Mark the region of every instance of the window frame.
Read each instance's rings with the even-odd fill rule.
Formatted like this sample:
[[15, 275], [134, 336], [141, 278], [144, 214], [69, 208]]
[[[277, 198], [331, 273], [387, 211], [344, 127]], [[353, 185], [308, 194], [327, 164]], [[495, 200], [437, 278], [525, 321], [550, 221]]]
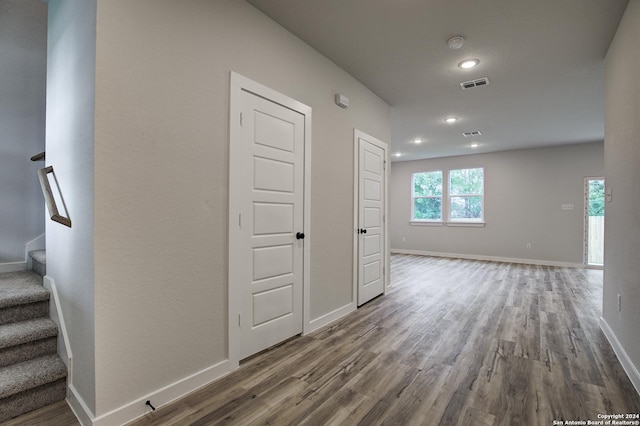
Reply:
[[[445, 175], [443, 170], [427, 170], [429, 171], [413, 172], [411, 180], [411, 218], [410, 222], [416, 224], [440, 224], [444, 223], [444, 219], [445, 187], [444, 189], [445, 181]], [[432, 173], [440, 173], [442, 182], [442, 191], [441, 195], [435, 195], [421, 196], [415, 194], [415, 176], [422, 174], [429, 174]], [[418, 198], [440, 199], [440, 219], [421, 219], [415, 217], [415, 200]]]
[[[409, 224], [413, 226], [439, 226], [462, 227], [485, 227], [485, 204], [486, 182], [485, 166], [476, 166], [474, 167], [461, 167], [436, 169], [412, 172], [411, 177], [411, 191], [410, 195], [411, 209], [411, 213]], [[451, 172], [461, 170], [471, 170], [473, 169], [482, 169], [482, 193], [478, 194], [451, 195]], [[451, 217], [451, 200], [456, 197], [480, 197], [481, 201], [480, 206], [481, 210], [479, 219], [471, 219], [467, 218], [455, 219]], [[438, 171], [442, 176], [442, 195], [438, 196], [415, 196], [415, 175], [422, 174], [433, 173]], [[421, 219], [415, 218], [415, 202], [416, 198], [440, 198], [440, 219]]]
[[[485, 197], [484, 195], [485, 191], [485, 169], [482, 165], [478, 167], [467, 167], [451, 169], [447, 169], [447, 224], [455, 226], [455, 225], [464, 226], [472, 226], [476, 225], [481, 226], [485, 224], [485, 207], [484, 203]], [[453, 195], [451, 192], [451, 171], [469, 170], [473, 170], [475, 169], [482, 169], [482, 193], [466, 194], [457, 194]], [[480, 197], [481, 201], [481, 206], [480, 217], [476, 219], [465, 218], [457, 219], [452, 218], [452, 211], [451, 207], [452, 203], [452, 198], [471, 198], [473, 197]]]

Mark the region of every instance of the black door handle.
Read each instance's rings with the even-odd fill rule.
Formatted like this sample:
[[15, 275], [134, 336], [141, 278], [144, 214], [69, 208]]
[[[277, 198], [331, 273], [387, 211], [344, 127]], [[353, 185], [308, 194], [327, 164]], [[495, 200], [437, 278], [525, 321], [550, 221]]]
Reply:
[[303, 239], [305, 238], [305, 234], [300, 232], [297, 232], [296, 237], [296, 239]]
[[365, 234], [367, 233], [367, 230], [363, 228], [362, 228], [360, 229], [359, 229], [358, 233]]

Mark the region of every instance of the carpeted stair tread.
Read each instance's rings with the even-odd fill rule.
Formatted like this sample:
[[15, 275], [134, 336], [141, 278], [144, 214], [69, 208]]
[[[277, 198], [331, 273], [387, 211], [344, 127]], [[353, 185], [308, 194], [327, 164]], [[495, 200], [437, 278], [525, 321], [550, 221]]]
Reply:
[[12, 395], [62, 379], [67, 376], [67, 368], [58, 355], [49, 355], [16, 364], [0, 368], [0, 398], [6, 398]]
[[57, 345], [58, 327], [49, 317], [50, 292], [42, 286], [43, 276], [46, 272], [46, 260], [44, 251], [29, 252], [32, 259], [33, 271], [24, 271], [0, 273], [0, 423], [30, 411], [64, 399], [66, 395], [67, 381], [67, 367], [57, 354]]
[[29, 252], [29, 256], [34, 260], [41, 263], [46, 265], [46, 251], [44, 250], [34, 250]]
[[49, 293], [42, 285], [42, 277], [31, 271], [21, 271], [17, 272], [0, 273], [0, 308], [44, 301], [49, 299]]
[[18, 345], [42, 339], [56, 336], [58, 331], [56, 324], [48, 318], [40, 318], [32, 320], [4, 325], [0, 326], [0, 349]]

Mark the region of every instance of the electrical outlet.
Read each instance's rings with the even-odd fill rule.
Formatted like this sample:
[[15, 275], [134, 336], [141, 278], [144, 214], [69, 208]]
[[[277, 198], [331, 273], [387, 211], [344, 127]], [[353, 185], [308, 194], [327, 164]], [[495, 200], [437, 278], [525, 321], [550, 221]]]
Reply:
[[532, 244], [530, 243], [526, 243], [526, 249], [532, 249]]
[[620, 294], [617, 294], [617, 303], [618, 311], [621, 312], [622, 306], [622, 299]]

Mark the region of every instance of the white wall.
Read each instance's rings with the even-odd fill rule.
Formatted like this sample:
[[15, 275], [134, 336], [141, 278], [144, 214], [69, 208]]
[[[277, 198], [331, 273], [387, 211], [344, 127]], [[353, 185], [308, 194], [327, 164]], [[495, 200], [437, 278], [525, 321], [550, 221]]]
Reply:
[[[640, 82], [637, 76], [637, 70], [640, 66], [640, 52], [638, 48], [640, 37], [640, 0], [630, 0], [606, 59], [605, 146], [605, 167], [607, 186], [612, 188], [612, 202], [606, 204], [604, 292], [603, 315], [604, 320], [619, 342], [618, 355], [627, 369], [635, 383], [636, 388], [640, 393], [640, 376], [638, 370], [640, 363], [640, 265], [638, 258], [640, 251], [640, 138]], [[617, 294], [622, 295], [622, 312], [617, 309]]]
[[47, 244], [47, 276], [54, 281], [58, 290], [73, 356], [73, 377], [71, 385], [75, 395], [80, 397], [91, 411], [95, 410], [94, 320], [93, 221], [93, 174], [95, 35], [96, 0], [50, 0], [48, 4], [49, 15], [47, 81], [47, 115], [46, 136], [47, 164], [53, 167], [72, 222], [72, 229], [50, 220], [46, 220]]
[[[603, 175], [603, 143], [592, 143], [550, 148], [511, 151], [392, 163], [390, 183], [390, 229], [392, 250], [404, 250], [477, 256], [534, 260], [540, 263], [582, 264], [584, 221], [584, 177]], [[410, 226], [412, 173], [419, 172], [474, 167], [485, 167], [485, 218], [486, 226], [482, 228], [418, 226]], [[574, 211], [561, 211], [561, 204], [574, 204]], [[531, 243], [532, 249], [526, 249], [526, 243]]]
[[44, 150], [46, 59], [47, 5], [39, 0], [0, 0], [0, 201], [0, 263], [25, 262], [25, 244], [44, 233], [44, 203], [36, 172], [43, 166], [42, 162], [30, 162], [30, 157]]
[[[243, 1], [231, 0], [177, 2], [150, 0], [100, 0], [97, 9], [97, 41], [95, 135], [95, 185], [96, 415], [100, 416], [227, 358], [227, 222], [229, 74], [232, 70], [313, 107], [311, 207], [311, 319], [316, 318], [352, 302], [353, 127], [386, 141], [390, 138], [390, 107], [341, 69]], [[342, 110], [332, 100], [337, 91], [350, 97], [350, 109]]]

